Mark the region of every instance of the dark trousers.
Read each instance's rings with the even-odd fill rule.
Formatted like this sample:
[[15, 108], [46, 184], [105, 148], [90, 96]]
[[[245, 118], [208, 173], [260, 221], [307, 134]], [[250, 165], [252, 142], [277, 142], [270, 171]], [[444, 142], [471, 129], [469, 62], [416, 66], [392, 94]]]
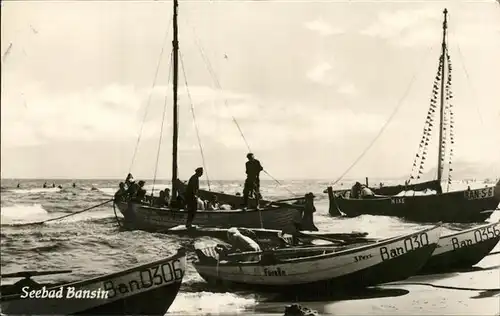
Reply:
[[186, 205], [186, 209], [188, 214], [187, 216], [186, 227], [190, 227], [194, 219], [195, 215], [197, 211], [197, 198], [195, 197], [187, 197], [186, 200], [187, 201]]
[[257, 205], [260, 198], [260, 179], [258, 178], [247, 178], [245, 181], [243, 193], [243, 202], [244, 206], [247, 206], [250, 193], [253, 192], [254, 198], [257, 199]]

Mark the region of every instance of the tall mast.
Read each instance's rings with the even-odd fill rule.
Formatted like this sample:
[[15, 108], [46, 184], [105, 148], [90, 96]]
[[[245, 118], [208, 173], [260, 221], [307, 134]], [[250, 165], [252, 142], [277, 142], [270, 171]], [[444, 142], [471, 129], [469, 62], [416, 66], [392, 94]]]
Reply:
[[179, 47], [178, 38], [178, 29], [177, 16], [178, 0], [173, 0], [173, 42], [172, 40], [173, 48], [173, 132], [172, 155], [172, 194], [171, 198], [175, 201], [177, 197], [177, 191], [175, 183], [178, 177], [177, 176], [178, 169], [177, 166], [177, 156], [178, 134], [178, 51]]
[[443, 125], [444, 115], [444, 84], [446, 76], [446, 57], [445, 59], [446, 51], [446, 43], [447, 21], [447, 14], [448, 12], [446, 7], [443, 12], [444, 16], [443, 26], [442, 49], [441, 57], [442, 63], [441, 89], [440, 94], [440, 115], [439, 130], [438, 165], [438, 169], [437, 180], [441, 181], [442, 177], [443, 167], [444, 162], [443, 151], [442, 144], [443, 146], [444, 123]]

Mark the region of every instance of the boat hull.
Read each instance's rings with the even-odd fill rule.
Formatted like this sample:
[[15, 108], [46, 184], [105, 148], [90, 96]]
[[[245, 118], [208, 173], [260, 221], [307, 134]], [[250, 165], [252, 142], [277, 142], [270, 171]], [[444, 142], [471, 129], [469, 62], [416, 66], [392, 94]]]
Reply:
[[298, 259], [276, 261], [276, 263], [268, 264], [242, 262], [236, 263], [220, 261], [220, 262], [207, 261], [197, 252], [199, 260], [193, 264], [200, 276], [208, 282], [219, 286], [235, 288], [252, 288], [260, 291], [308, 293], [315, 295], [322, 293], [334, 293], [340, 291], [347, 291], [389, 282], [405, 279], [417, 273], [422, 267], [435, 249], [442, 229], [438, 226], [418, 232], [351, 249]]
[[[186, 269], [186, 255], [184, 250], [180, 250], [177, 254], [171, 257], [112, 274], [88, 280], [50, 287], [45, 287], [45, 297], [51, 292], [51, 298], [40, 298], [43, 294], [43, 288], [31, 289], [25, 287], [26, 291], [39, 290], [39, 298], [21, 297], [25, 293], [18, 289], [21, 294], [13, 295], [2, 295], [1, 301], [2, 313], [7, 314], [44, 315], [66, 315], [70, 314], [107, 315], [164, 315], [174, 300], [180, 288]], [[3, 287], [2, 292], [12, 290], [12, 288]], [[94, 293], [94, 297], [90, 298], [90, 293]], [[84, 291], [89, 291], [86, 295]]]
[[462, 269], [466, 269], [470, 268], [478, 263], [491, 252], [500, 240], [500, 222], [497, 222], [475, 227], [455, 233], [446, 235], [441, 237], [437, 246], [431, 257], [424, 266], [420, 272], [422, 274], [446, 272]]
[[[198, 210], [192, 224], [207, 227], [218, 227], [225, 228], [236, 227], [282, 229], [289, 229], [295, 220], [300, 219], [300, 214], [297, 209], [284, 207], [278, 207], [259, 210], [222, 210], [212, 211]], [[131, 202], [118, 202], [116, 204], [125, 219], [125, 223], [129, 228], [151, 231], [165, 230], [180, 225], [185, 225], [188, 213], [182, 210], [173, 210], [164, 208], [152, 207], [137, 203]]]
[[378, 196], [374, 198], [366, 199], [354, 199], [342, 197], [336, 197], [329, 193], [330, 203], [329, 213], [333, 216], [339, 216], [341, 211], [346, 217], [354, 217], [366, 214], [367, 215], [395, 216], [418, 222], [445, 222], [464, 223], [483, 222], [491, 216], [491, 212], [497, 208], [500, 202], [500, 185], [498, 184], [494, 187], [490, 187], [474, 190], [459, 191], [433, 195], [413, 196]]

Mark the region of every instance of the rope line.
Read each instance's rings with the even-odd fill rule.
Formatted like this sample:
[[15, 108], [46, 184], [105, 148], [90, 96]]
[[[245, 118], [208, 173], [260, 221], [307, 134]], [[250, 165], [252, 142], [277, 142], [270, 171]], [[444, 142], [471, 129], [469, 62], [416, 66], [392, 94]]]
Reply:
[[72, 213], [68, 214], [58, 217], [49, 219], [42, 221], [29, 223], [15, 224], [8, 224], [4, 226], [17, 226], [17, 227], [21, 226], [36, 225], [40, 225], [49, 222], [53, 221], [58, 220], [72, 216], [91, 210], [104, 205], [110, 202], [114, 201], [114, 199], [110, 199], [101, 203], [85, 209]]
[[[162, 119], [158, 144], [157, 154], [156, 158], [154, 174], [152, 187], [151, 192], [151, 196], [153, 196], [154, 189], [156, 181], [159, 161], [163, 136], [163, 131], [168, 100], [168, 93], [166, 93], [164, 100], [164, 106], [162, 115]], [[170, 55], [169, 76], [168, 74], [167, 88], [168, 86], [171, 78], [172, 68], [173, 50]]]
[[[212, 77], [217, 88], [222, 92], [222, 88], [217, 76], [201, 44], [201, 42], [196, 32], [194, 27], [190, 25], [194, 34], [195, 43], [201, 55], [209, 73]], [[236, 126], [249, 152], [252, 152], [248, 142], [239, 124], [234, 116], [230, 113], [233, 122]], [[226, 98], [224, 101], [225, 106], [229, 109], [229, 105]]]
[[[155, 72], [154, 78], [149, 95], [144, 115], [142, 120], [140, 129], [136, 143], [130, 166], [128, 172], [130, 173], [134, 164], [138, 149], [140, 141], [142, 136], [143, 130], [146, 120], [147, 114], [148, 114], [154, 87], [155, 88], [158, 77], [160, 67], [168, 37], [170, 31], [170, 27], [168, 27], [164, 38], [163, 43], [160, 54]], [[168, 26], [172, 22], [173, 16], [168, 24]]]
[[[222, 88], [217, 76], [201, 44], [201, 41], [198, 36], [194, 27], [188, 22], [188, 23], [192, 30], [194, 35], [194, 39], [197, 47], [201, 55], [207, 69], [213, 80], [215, 84], [216, 88], [222, 91]], [[227, 99], [224, 99], [224, 104], [228, 109], [231, 116], [233, 122], [237, 128], [239, 133], [243, 140], [248, 150], [248, 152], [252, 152], [251, 148], [243, 132], [241, 127], [235, 117], [231, 113], [229, 105]], [[274, 180], [277, 184], [282, 186], [282, 184], [265, 170], [263, 171]], [[292, 191], [285, 187], [288, 192], [295, 195]]]
[[458, 287], [453, 286], [437, 285], [429, 283], [419, 282], [403, 282], [399, 283], [389, 283], [386, 285], [415, 285], [430, 286], [436, 288], [448, 289], [457, 290], [478, 291], [500, 291], [500, 288], [487, 289], [481, 288]]
[[197, 138], [200, 151], [202, 159], [203, 166], [205, 170], [205, 173], [208, 185], [209, 191], [211, 191], [210, 181], [208, 173], [208, 170], [206, 166], [206, 162], [202, 144], [198, 127], [196, 120], [194, 105], [191, 96], [189, 89], [187, 78], [184, 65], [183, 58], [182, 54], [180, 53], [181, 68], [183, 73], [186, 88], [191, 107], [191, 111]]
[[[407, 96], [414, 82], [416, 77], [419, 72], [417, 71], [413, 75], [407, 88], [403, 95], [400, 99], [396, 107], [388, 119], [384, 124], [376, 136], [369, 145], [347, 169], [344, 173], [342, 173], [340, 177], [331, 184], [334, 185], [340, 181], [364, 156], [371, 148], [382, 134], [399, 110]], [[425, 56], [424, 55], [423, 62], [426, 58], [433, 49], [432, 45]], [[418, 64], [421, 65], [422, 63]]]

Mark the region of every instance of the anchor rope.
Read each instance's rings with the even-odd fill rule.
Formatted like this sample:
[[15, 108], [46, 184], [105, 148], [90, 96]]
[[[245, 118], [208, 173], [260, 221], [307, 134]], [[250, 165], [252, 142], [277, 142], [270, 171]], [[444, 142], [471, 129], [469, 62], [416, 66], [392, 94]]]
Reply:
[[208, 173], [208, 169], [206, 166], [206, 162], [203, 148], [196, 118], [194, 106], [191, 96], [188, 83], [182, 54], [180, 53], [181, 68], [183, 73], [184, 77], [185, 84], [188, 97], [191, 107], [191, 112], [193, 119], [195, 129], [199, 147], [203, 165], [205, 172], [206, 177], [209, 190], [210, 191], [211, 190], [210, 181]]
[[[153, 91], [157, 81], [160, 67], [164, 52], [165, 48], [168, 38], [170, 30], [170, 27], [167, 27], [167, 30], [163, 42], [159, 58], [157, 64], [156, 68], [153, 82], [150, 90], [146, 107], [144, 115], [142, 120], [140, 129], [136, 143], [130, 166], [128, 172], [130, 173], [134, 164], [138, 149], [140, 141], [141, 140], [144, 127], [146, 120], [147, 115], [149, 112]], [[173, 17], [169, 21], [168, 26], [171, 24]]]
[[69, 217], [88, 211], [104, 205], [110, 202], [114, 201], [114, 198], [105, 201], [101, 203], [84, 209], [73, 213], [68, 214], [58, 217], [45, 220], [37, 222], [26, 223], [16, 224], [6, 224], [5, 226], [19, 227], [21, 226], [38, 225], [45, 224], [45, 223]]
[[[164, 100], [164, 104], [162, 116], [162, 120], [161, 125], [157, 151], [156, 158], [154, 174], [152, 187], [151, 192], [151, 196], [153, 196], [155, 184], [156, 184], [157, 173], [159, 162], [160, 155], [162, 146], [163, 132], [165, 118], [168, 101], [168, 93], [166, 93]], [[167, 84], [167, 89], [170, 82], [172, 71], [172, 67], [173, 51], [172, 49], [170, 56], [169, 72]]]
[[[341, 176], [331, 184], [332, 186], [339, 182], [348, 172], [352, 170], [353, 167], [357, 165], [357, 164], [365, 155], [371, 148], [383, 133], [389, 124], [395, 116], [401, 107], [404, 103], [403, 101], [405, 100], [415, 80], [417, 75], [419, 74], [423, 67], [419, 67], [410, 80], [410, 82], [402, 97], [399, 100], [395, 108], [388, 119], [381, 128], [375, 137], [370, 143], [351, 165], [347, 169], [346, 171], [341, 174]], [[422, 62], [417, 65], [421, 65], [426, 60], [430, 53], [433, 49], [432, 45], [422, 59]]]
[[[207, 68], [207, 70], [212, 78], [217, 89], [221, 91], [223, 90], [221, 85], [209, 59], [208, 58], [201, 44], [201, 41], [198, 36], [194, 27], [188, 22], [189, 25], [192, 29], [194, 35], [194, 39], [197, 47]], [[244, 134], [240, 125], [230, 110], [229, 104], [227, 100], [228, 99], [224, 99], [224, 103], [230, 114], [233, 122], [237, 128], [238, 131], [248, 150], [248, 152], [252, 152], [251, 148]], [[283, 186], [278, 180], [271, 175], [268, 171], [264, 170], [267, 175], [271, 177], [271, 179], [277, 183], [278, 185]], [[295, 195], [296, 194], [289, 189], [285, 187], [284, 188], [291, 194]]]

